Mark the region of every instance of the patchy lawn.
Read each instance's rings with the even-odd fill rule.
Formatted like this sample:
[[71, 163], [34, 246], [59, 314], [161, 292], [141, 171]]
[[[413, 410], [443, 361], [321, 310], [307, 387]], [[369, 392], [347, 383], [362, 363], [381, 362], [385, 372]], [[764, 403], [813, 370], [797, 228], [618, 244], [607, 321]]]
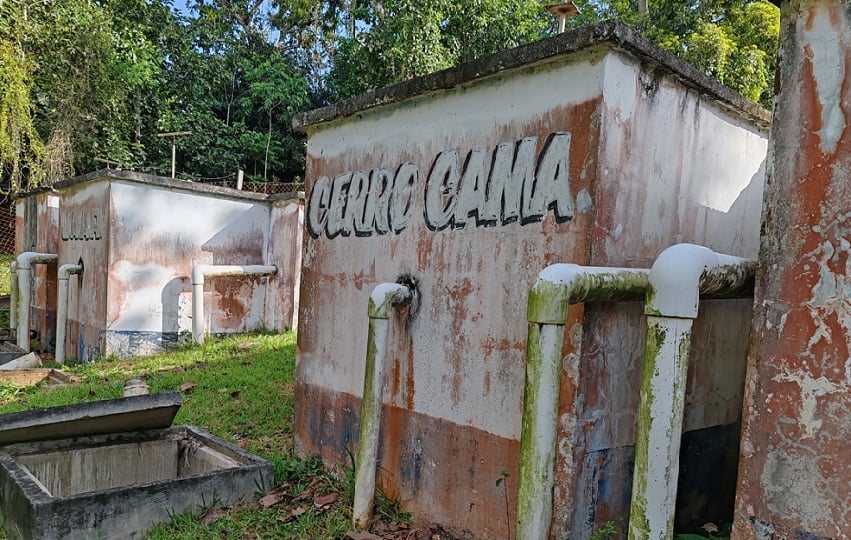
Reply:
[[170, 353], [130, 361], [108, 360], [62, 368], [80, 379], [78, 383], [66, 386], [29, 388], [0, 384], [0, 413], [121, 397], [125, 380], [132, 377], [144, 376], [152, 392], [180, 389], [184, 390], [184, 403], [176, 417], [175, 424], [189, 424], [202, 428], [274, 463], [277, 488], [258, 501], [231, 508], [218, 508], [218, 501], [210, 501], [207, 507], [175, 517], [172, 523], [158, 526], [147, 537], [158, 540], [211, 538], [256, 539], [343, 539], [366, 540], [382, 538], [429, 540], [442, 538], [428, 530], [414, 529], [397, 502], [378, 496], [376, 506], [377, 518], [371, 533], [351, 533], [351, 507], [353, 491], [353, 472], [351, 467], [334, 474], [325, 471], [317, 461], [295, 457], [292, 450], [293, 387], [295, 356], [295, 334], [251, 335], [208, 341], [202, 346], [187, 347]]

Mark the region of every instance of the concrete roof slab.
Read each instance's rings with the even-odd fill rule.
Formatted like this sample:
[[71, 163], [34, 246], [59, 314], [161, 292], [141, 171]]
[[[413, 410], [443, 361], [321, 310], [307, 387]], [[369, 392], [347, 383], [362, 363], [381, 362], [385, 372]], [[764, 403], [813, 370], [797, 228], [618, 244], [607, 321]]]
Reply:
[[182, 403], [181, 392], [174, 391], [147, 395], [99, 401], [13, 413], [0, 416], [0, 446], [16, 443], [145, 430], [166, 428], [170, 426]]

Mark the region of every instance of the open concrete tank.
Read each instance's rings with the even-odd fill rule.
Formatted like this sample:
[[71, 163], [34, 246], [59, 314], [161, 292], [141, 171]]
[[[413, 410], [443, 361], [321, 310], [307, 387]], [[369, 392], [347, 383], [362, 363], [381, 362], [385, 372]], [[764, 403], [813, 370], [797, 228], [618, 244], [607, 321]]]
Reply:
[[[308, 133], [306, 226], [299, 321], [295, 429], [298, 449], [345, 467], [357, 445], [367, 349], [367, 311], [370, 294], [377, 284], [401, 281], [416, 287], [419, 305], [391, 321], [378, 446], [377, 485], [417, 515], [461, 536], [507, 538], [514, 527], [529, 289], [539, 271], [553, 263], [649, 268], [662, 250], [678, 242], [693, 242], [723, 253], [756, 258], [769, 113], [715, 83], [619, 24], [602, 24], [552, 38], [299, 116], [295, 125]], [[582, 539], [611, 519], [623, 530], [628, 513], [644, 333], [641, 302], [571, 307], [564, 346], [580, 351], [563, 359], [552, 535]], [[712, 513], [732, 513], [750, 301], [704, 302], [695, 326], [684, 427], [679, 521], [721, 519]]]
[[[77, 265], [67, 279], [67, 323], [64, 342], [67, 357], [86, 361], [113, 354], [124, 357], [148, 354], [189, 339], [193, 330], [193, 304], [200, 304], [201, 333], [228, 334], [264, 329], [282, 330], [293, 325], [300, 262], [302, 205], [297, 197], [268, 196], [125, 171], [106, 170], [59, 182], [50, 191], [30, 194], [17, 201], [18, 222], [33, 225], [21, 228], [19, 248], [58, 254], [58, 267]], [[54, 345], [57, 303], [56, 278], [57, 264], [36, 266], [30, 315], [46, 349]], [[215, 271], [218, 267], [230, 270], [236, 266], [264, 270], [239, 276]], [[197, 300], [193, 300], [193, 285], [199, 285]], [[200, 266], [208, 273], [194, 272]]]

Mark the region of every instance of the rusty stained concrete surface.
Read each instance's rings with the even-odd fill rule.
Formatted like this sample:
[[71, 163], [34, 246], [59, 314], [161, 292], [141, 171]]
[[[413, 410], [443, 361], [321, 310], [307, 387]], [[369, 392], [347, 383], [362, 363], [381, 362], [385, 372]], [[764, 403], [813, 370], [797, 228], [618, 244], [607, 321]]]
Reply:
[[780, 84], [769, 158], [769, 187], [766, 192], [761, 253], [762, 268], [757, 277], [753, 332], [746, 384], [746, 400], [738, 494], [733, 536], [741, 539], [800, 538], [851, 538], [851, 392], [851, 290], [848, 277], [851, 258], [851, 138], [848, 131], [851, 99], [851, 13], [847, 2], [828, 1], [820, 2], [782, 2]]
[[[258, 201], [233, 200], [135, 183], [112, 181], [110, 216], [112, 227], [108, 273], [110, 277], [106, 334], [107, 354], [115, 353], [121, 356], [145, 346], [146, 339], [140, 342], [132, 337], [148, 333], [152, 336], [191, 332], [191, 270], [195, 264], [264, 264], [269, 240], [269, 206]], [[267, 277], [212, 279], [204, 294], [208, 328], [211, 333], [237, 332], [258, 329], [263, 323]], [[155, 340], [151, 342], [152, 352], [161, 346]]]
[[[503, 537], [513, 520], [522, 397], [527, 291], [538, 271], [553, 262], [648, 267], [661, 250], [678, 241], [697, 242], [726, 253], [753, 258], [757, 251], [765, 135], [747, 120], [688, 88], [657, 65], [617, 49], [594, 47], [571, 56], [501, 74], [457, 88], [413, 98], [309, 128], [307, 179], [312, 187], [320, 177], [362, 183], [357, 171], [399, 172], [412, 163], [418, 172], [415, 187], [386, 202], [401, 207], [414, 194], [411, 212], [390, 209], [391, 223], [357, 224], [330, 210], [323, 227], [308, 202], [301, 296], [296, 395], [296, 437], [300, 452], [320, 455], [327, 463], [348, 464], [347, 449], [355, 446], [366, 344], [366, 303], [373, 286], [407, 273], [418, 278], [423, 303], [413, 321], [392, 331], [381, 435], [379, 485], [405, 502], [416, 515], [477, 537]], [[642, 347], [641, 306], [573, 308], [566, 338], [554, 536], [584, 537], [609, 519], [625, 521]], [[447, 150], [457, 149], [461, 171], [475, 161], [474, 148], [497, 154], [500, 143], [511, 142], [518, 153], [524, 138], [536, 137], [534, 156], [544, 162], [548, 137], [569, 132], [570, 220], [558, 221], [564, 198], [539, 221], [499, 220], [492, 227], [477, 226], [476, 219], [454, 212], [455, 226], [439, 219], [454, 202], [449, 194], [429, 202], [429, 174]], [[690, 387], [687, 429], [735, 425], [738, 419], [750, 303], [707, 305], [695, 331], [706, 340], [696, 344], [692, 381], [707, 381]], [[358, 197], [330, 187], [318, 202]], [[502, 471], [512, 474], [502, 488], [494, 486]], [[384, 231], [401, 221], [398, 233]]]
[[[59, 215], [58, 211], [59, 199], [55, 194], [45, 191], [35, 194], [30, 201], [16, 200], [15, 234], [16, 238], [16, 254], [26, 251], [57, 254], [59, 245]], [[56, 274], [58, 266], [54, 263], [34, 265], [32, 273], [32, 301], [30, 311], [30, 328], [37, 332], [37, 338], [41, 344], [38, 349], [53, 349], [55, 323], [56, 301], [58, 283]], [[32, 220], [24, 220], [22, 216], [25, 205], [33, 214]]]
[[304, 205], [302, 200], [288, 199], [271, 200], [270, 221], [270, 235], [267, 260], [276, 265], [278, 269], [274, 286], [267, 289], [265, 308], [265, 321], [277, 321], [277, 329], [296, 328], [298, 320], [298, 292], [300, 288], [303, 232], [304, 228]]
[[[209, 330], [214, 333], [244, 332], [263, 328], [282, 330], [292, 326], [301, 249], [299, 221], [302, 212], [299, 200], [228, 190], [123, 171], [102, 171], [55, 184], [56, 193], [38, 192], [18, 201], [18, 220], [25, 223], [26, 208], [47, 206], [45, 196], [54, 201], [48, 212], [39, 212], [32, 228], [48, 238], [59, 254], [59, 264], [84, 262], [83, 276], [70, 276], [67, 356], [88, 361], [110, 354], [130, 356], [156, 352], [191, 333], [191, 268], [196, 264], [280, 264], [277, 277], [210, 279], [205, 292], [205, 309]], [[55, 264], [52, 270], [53, 287], [40, 287], [37, 298], [44, 297], [47, 317], [55, 316], [56, 291]], [[56, 323], [49, 318], [33, 328], [52, 333]]]

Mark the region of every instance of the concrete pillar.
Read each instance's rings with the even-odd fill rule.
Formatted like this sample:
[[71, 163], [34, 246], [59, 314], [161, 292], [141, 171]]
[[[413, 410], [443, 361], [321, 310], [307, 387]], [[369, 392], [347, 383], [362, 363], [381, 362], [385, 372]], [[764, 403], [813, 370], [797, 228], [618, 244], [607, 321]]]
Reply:
[[771, 135], [759, 273], [757, 277], [751, 350], [747, 376], [742, 446], [733, 538], [744, 539], [794, 538], [851, 538], [851, 387], [851, 131], [851, 1], [807, 0], [782, 2], [779, 89]]

